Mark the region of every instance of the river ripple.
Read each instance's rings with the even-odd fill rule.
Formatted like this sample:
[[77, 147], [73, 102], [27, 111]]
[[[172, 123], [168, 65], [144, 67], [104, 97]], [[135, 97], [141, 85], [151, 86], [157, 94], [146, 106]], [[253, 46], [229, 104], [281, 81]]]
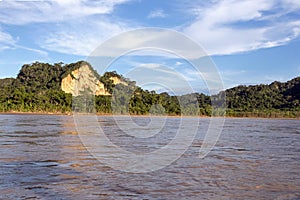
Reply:
[[[0, 115], [0, 199], [158, 199], [300, 199], [300, 120], [258, 119], [226, 119], [222, 135], [215, 147], [204, 159], [197, 158], [206, 129], [209, 119], [200, 119], [200, 128], [192, 145], [176, 162], [158, 171], [137, 174], [118, 171], [104, 165], [88, 153], [77, 134], [72, 116], [22, 115]], [[99, 117], [99, 121], [111, 141], [126, 150], [134, 152], [149, 152], [162, 147], [170, 141], [178, 128], [178, 118], [168, 118], [163, 133], [155, 137], [144, 139], [139, 138], [134, 140], [129, 136], [121, 133], [111, 117]], [[148, 123], [146, 117], [134, 117], [136, 124]], [[192, 125], [194, 118], [188, 118]]]

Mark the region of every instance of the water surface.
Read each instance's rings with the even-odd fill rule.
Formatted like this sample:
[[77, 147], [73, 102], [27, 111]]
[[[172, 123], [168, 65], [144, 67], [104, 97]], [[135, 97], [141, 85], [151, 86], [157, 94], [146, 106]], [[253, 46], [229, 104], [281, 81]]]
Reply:
[[[300, 120], [259, 119], [226, 119], [223, 132], [214, 149], [203, 159], [199, 159], [198, 155], [202, 140], [206, 132], [209, 119], [200, 119], [200, 127], [192, 146], [174, 163], [160, 170], [148, 173], [137, 174], [124, 172], [115, 170], [100, 162], [88, 153], [77, 134], [72, 116], [22, 115], [0, 115], [0, 199], [159, 199], [300, 199]], [[168, 118], [164, 127], [159, 134], [149, 138], [135, 138], [119, 130], [112, 117], [99, 117], [99, 122], [110, 140], [121, 148], [134, 152], [150, 152], [162, 147], [172, 140], [180, 123], [180, 118]], [[144, 117], [137, 117], [133, 120], [141, 126], [150, 122]], [[188, 133], [190, 127], [197, 124], [196, 119], [188, 118], [188, 126], [184, 127]], [[126, 120], [122, 122], [126, 124]]]

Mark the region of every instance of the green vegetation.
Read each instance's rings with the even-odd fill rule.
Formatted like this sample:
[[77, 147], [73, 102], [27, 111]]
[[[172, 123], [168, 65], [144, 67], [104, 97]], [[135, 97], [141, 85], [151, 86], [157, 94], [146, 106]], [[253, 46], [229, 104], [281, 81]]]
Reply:
[[[63, 92], [60, 88], [62, 77], [70, 68], [67, 64], [64, 67], [62, 63], [52, 65], [45, 63], [34, 62], [36, 63], [23, 65], [16, 79], [6, 79], [0, 80], [0, 112], [18, 111], [21, 112], [60, 112], [64, 113], [71, 112], [72, 96]], [[78, 63], [78, 67], [81, 65]]]
[[285, 83], [281, 83], [277, 81], [274, 82], [269, 85], [265, 85], [245, 86], [240, 86], [236, 87], [226, 90], [227, 102], [227, 116], [250, 117], [300, 117], [300, 76]]
[[[0, 79], [0, 112], [39, 112], [68, 113], [72, 113], [72, 95], [64, 92], [61, 88], [62, 79], [66, 77], [83, 64], [88, 64], [96, 76], [104, 85], [107, 91], [113, 95], [109, 96], [98, 96], [91, 98], [89, 102], [81, 96], [73, 98], [73, 108], [80, 110], [87, 108], [81, 106], [87, 104], [92, 105], [93, 109], [88, 111], [95, 111], [101, 114], [124, 114], [128, 113], [138, 115], [150, 114], [157, 115], [165, 114], [170, 115], [214, 116], [225, 115], [224, 110], [216, 108], [219, 106], [225, 106], [222, 99], [226, 98], [227, 116], [238, 117], [300, 117], [300, 77], [291, 80], [285, 83], [281, 83], [276, 81], [268, 85], [242, 86], [235, 87], [211, 96], [203, 94], [196, 93], [179, 96], [172, 96], [165, 92], [158, 94], [154, 91], [144, 90], [137, 86], [135, 82], [123, 77], [115, 72], [107, 72], [102, 76], [96, 73], [88, 63], [82, 61], [70, 64], [57, 63], [53, 65], [46, 63], [41, 63], [37, 62], [30, 64], [23, 65], [17, 77], [13, 78]], [[110, 77], [117, 77], [125, 83], [115, 85]], [[214, 102], [216, 109], [212, 109], [211, 102]]]

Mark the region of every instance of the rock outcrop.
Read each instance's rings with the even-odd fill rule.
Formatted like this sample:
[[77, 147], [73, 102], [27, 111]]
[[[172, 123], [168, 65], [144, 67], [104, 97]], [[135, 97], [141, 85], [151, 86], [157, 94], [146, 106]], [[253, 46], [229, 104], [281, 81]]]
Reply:
[[[97, 95], [109, 96], [111, 95], [106, 89], [104, 84], [97, 79], [94, 73], [88, 65], [86, 64], [87, 65], [83, 65], [79, 68], [73, 71], [66, 77], [62, 79], [61, 88], [64, 92], [72, 94], [73, 96], [77, 96], [84, 92], [85, 91], [92, 92], [92, 94]], [[122, 84], [127, 85], [128, 84], [120, 79], [121, 78], [116, 77], [110, 77], [110, 81], [111, 79], [115, 85], [120, 84]]]
[[119, 78], [120, 77], [110, 77], [109, 79], [113, 81], [114, 85], [121, 84], [128, 86], [128, 83], [127, 83]]

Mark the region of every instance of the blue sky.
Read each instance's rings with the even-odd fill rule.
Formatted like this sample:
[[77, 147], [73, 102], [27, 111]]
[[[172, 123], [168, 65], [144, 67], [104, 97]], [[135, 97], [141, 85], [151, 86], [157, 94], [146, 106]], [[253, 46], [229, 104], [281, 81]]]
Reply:
[[[54, 63], [62, 62], [67, 63], [85, 60], [90, 53], [105, 41], [116, 35], [138, 28], [151, 27], [166, 28], [174, 30], [187, 36], [202, 46], [205, 51], [213, 60], [223, 79], [225, 88], [231, 87], [242, 84], [250, 84], [269, 83], [275, 80], [285, 81], [300, 75], [300, 0], [209, 0], [205, 1], [197, 0], [192, 1], [174, 0], [101, 0], [97, 1], [77, 0], [22, 1], [2, 0], [0, 4], [0, 78], [9, 77], [15, 77], [23, 64], [36, 61]], [[158, 56], [149, 56], [141, 55], [134, 58], [128, 56], [124, 59], [112, 65], [110, 69], [115, 69], [126, 74], [125, 67], [148, 66], [162, 67], [175, 69], [190, 81], [196, 90], [200, 91], [204, 90], [201, 78], [197, 82], [193, 72], [189, 74], [188, 66], [183, 60]], [[177, 68], [180, 62], [182, 67]]]

